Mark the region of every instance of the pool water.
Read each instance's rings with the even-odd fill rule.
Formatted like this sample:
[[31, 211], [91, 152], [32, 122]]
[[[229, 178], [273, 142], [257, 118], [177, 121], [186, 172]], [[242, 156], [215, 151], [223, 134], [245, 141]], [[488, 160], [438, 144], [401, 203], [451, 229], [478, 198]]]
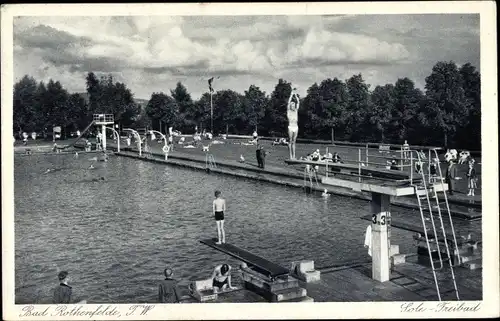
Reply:
[[[370, 260], [363, 245], [365, 230], [369, 222], [361, 220], [360, 216], [370, 214], [370, 202], [333, 195], [327, 199], [305, 193], [298, 189], [238, 178], [209, 174], [121, 157], [110, 157], [108, 162], [95, 163], [96, 169], [88, 170], [92, 156], [81, 154], [77, 159], [70, 155], [36, 155], [15, 157], [15, 285], [16, 303], [50, 303], [52, 290], [57, 284], [57, 273], [61, 270], [69, 271], [74, 292], [74, 300], [86, 299], [91, 303], [113, 302], [118, 303], [156, 302], [157, 283], [162, 277], [164, 266], [169, 265], [174, 269], [175, 277], [183, 282], [208, 277], [215, 265], [223, 263], [238, 264], [235, 260], [200, 243], [201, 239], [216, 237], [216, 225], [211, 213], [214, 190], [219, 189], [227, 202], [225, 226], [227, 242], [238, 246], [286, 267], [294, 260], [313, 259], [317, 267], [325, 267], [347, 262]], [[410, 232], [392, 229], [392, 244], [399, 244], [402, 253], [416, 252]], [[54, 172], [44, 173], [48, 168], [56, 168]], [[105, 181], [96, 181], [103, 176]]]

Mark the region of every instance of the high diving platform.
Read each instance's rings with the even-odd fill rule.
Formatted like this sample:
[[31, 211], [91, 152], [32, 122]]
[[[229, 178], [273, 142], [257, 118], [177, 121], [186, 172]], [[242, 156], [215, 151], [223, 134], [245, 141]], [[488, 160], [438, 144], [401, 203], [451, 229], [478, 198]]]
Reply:
[[279, 277], [289, 275], [289, 270], [264, 258], [260, 257], [249, 252], [245, 250], [235, 246], [227, 243], [221, 244], [216, 244], [216, 239], [207, 239], [205, 240], [201, 240], [200, 242], [210, 247], [233, 257], [239, 260], [245, 262], [249, 266], [255, 271], [264, 275], [272, 279]]
[[[410, 185], [402, 185], [397, 182], [372, 182], [364, 181], [360, 182], [345, 180], [333, 177], [322, 177], [321, 182], [326, 185], [332, 185], [340, 187], [347, 188], [357, 191], [360, 191], [376, 193], [392, 196], [401, 196], [418, 195], [426, 193], [424, 190], [420, 190]], [[432, 187], [436, 192], [443, 192], [449, 190], [446, 184], [435, 183]]]

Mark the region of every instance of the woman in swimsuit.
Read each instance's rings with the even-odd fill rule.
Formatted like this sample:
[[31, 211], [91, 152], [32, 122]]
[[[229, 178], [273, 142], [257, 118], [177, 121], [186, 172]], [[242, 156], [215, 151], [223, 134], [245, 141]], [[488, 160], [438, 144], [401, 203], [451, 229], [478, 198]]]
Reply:
[[294, 88], [291, 93], [288, 101], [287, 108], [288, 127], [289, 141], [289, 145], [290, 159], [295, 159], [295, 145], [298, 133], [298, 112], [300, 101], [300, 99]]
[[219, 265], [215, 268], [213, 273], [212, 276], [214, 292], [216, 293], [227, 288], [232, 289], [234, 289], [231, 284], [231, 277], [230, 273], [231, 267], [227, 264], [222, 264], [224, 265]]

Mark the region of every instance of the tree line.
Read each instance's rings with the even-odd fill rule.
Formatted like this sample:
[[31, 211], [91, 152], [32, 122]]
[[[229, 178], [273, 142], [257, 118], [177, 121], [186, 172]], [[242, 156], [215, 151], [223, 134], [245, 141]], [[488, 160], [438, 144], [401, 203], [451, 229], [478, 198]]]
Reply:
[[[329, 78], [310, 86], [305, 97], [301, 97], [299, 113], [299, 138], [330, 140], [333, 128], [335, 140], [362, 142], [378, 142], [401, 144], [405, 139], [412, 144], [451, 146], [480, 150], [481, 142], [480, 73], [469, 63], [459, 66], [451, 61], [435, 63], [429, 76], [425, 78], [425, 92], [416, 87], [410, 78], [400, 78], [393, 84], [388, 84], [371, 89], [359, 73], [344, 81], [337, 78]], [[123, 83], [115, 82], [111, 76], [98, 77], [93, 73], [88, 73], [86, 79], [87, 91], [85, 95], [68, 93], [59, 82], [37, 83], [32, 77], [26, 76], [14, 85], [14, 130], [39, 131], [50, 126], [61, 126], [67, 130], [81, 129], [90, 123], [93, 113], [111, 113], [115, 115], [115, 120], [124, 127], [148, 127], [165, 132], [170, 125], [184, 133], [193, 133], [195, 129], [211, 131], [211, 98], [213, 105], [213, 132], [249, 135], [256, 129], [260, 136], [287, 136], [286, 108], [292, 85], [281, 78], [269, 95], [254, 84], [242, 94], [228, 89], [214, 92], [212, 98], [207, 91], [197, 100], [193, 100], [186, 87], [180, 81], [169, 93], [157, 92], [152, 94], [147, 104], [139, 105], [134, 100], [133, 93]]]

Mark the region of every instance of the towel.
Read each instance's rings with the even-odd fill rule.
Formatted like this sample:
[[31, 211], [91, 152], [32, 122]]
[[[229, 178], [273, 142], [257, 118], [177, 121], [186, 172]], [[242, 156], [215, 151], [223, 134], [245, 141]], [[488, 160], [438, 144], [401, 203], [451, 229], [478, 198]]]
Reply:
[[370, 224], [366, 229], [365, 236], [364, 246], [368, 248], [368, 253], [371, 257], [372, 255], [371, 248], [372, 238], [371, 233], [372, 235], [372, 229]]

